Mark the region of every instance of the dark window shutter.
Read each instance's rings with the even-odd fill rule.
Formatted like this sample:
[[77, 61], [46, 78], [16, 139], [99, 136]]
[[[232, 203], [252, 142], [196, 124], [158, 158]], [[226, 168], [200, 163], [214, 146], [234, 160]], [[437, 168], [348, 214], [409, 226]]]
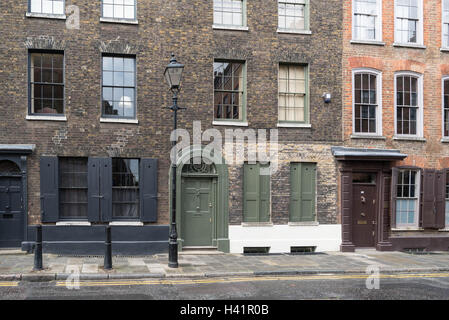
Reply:
[[391, 228], [396, 228], [396, 209], [397, 203], [396, 205], [397, 193], [397, 185], [399, 170], [398, 168], [392, 168], [391, 189], [391, 201], [390, 205], [391, 207], [391, 222], [390, 224]]
[[42, 222], [57, 222], [59, 219], [59, 186], [58, 163], [58, 157], [41, 157], [40, 162], [40, 182], [41, 204], [41, 212]]
[[435, 227], [438, 229], [442, 229], [445, 228], [445, 210], [446, 176], [446, 170], [436, 171], [435, 187], [435, 191], [436, 195], [435, 194], [436, 206], [436, 223]]
[[157, 159], [141, 159], [140, 166], [140, 179], [139, 183], [140, 191], [140, 202], [141, 222], [157, 222], [157, 218], [158, 180], [158, 163]]
[[89, 158], [88, 161], [88, 221], [93, 222], [100, 222], [100, 196], [101, 198], [100, 189], [100, 182], [99, 173], [101, 165], [101, 159], [97, 158]]
[[100, 158], [101, 166], [99, 171], [100, 173], [100, 191], [101, 195], [100, 202], [100, 216], [102, 222], [108, 222], [112, 221], [112, 158]]
[[423, 198], [422, 213], [422, 228], [436, 228], [436, 219], [435, 196], [435, 183], [436, 183], [435, 179], [436, 173], [434, 169], [423, 169], [423, 195], [422, 200]]
[[260, 182], [259, 165], [255, 164], [244, 164], [244, 207], [243, 218], [244, 222], [259, 222], [260, 198]]

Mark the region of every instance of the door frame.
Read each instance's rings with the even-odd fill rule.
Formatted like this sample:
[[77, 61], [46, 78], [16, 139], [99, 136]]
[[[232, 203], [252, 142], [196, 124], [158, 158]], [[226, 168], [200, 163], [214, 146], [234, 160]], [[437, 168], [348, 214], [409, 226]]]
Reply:
[[[28, 240], [28, 207], [27, 181], [27, 156], [18, 154], [0, 154], [0, 161], [10, 161], [17, 165], [20, 171], [21, 187], [21, 191], [22, 195], [21, 198], [23, 221], [23, 236], [21, 242], [21, 244], [17, 247], [21, 247], [24, 242]], [[3, 177], [7, 177], [10, 175], [4, 175], [4, 176], [0, 174]]]
[[[214, 235], [212, 241], [212, 246], [217, 248], [217, 250], [227, 253], [230, 251], [229, 230], [229, 192], [228, 167], [225, 160], [219, 152], [215, 152], [212, 156], [203, 146], [198, 145], [194, 145], [182, 149], [179, 153], [180, 155], [177, 160], [176, 177], [176, 221], [178, 237], [178, 250], [182, 251], [183, 246], [182, 223], [182, 188], [183, 168], [185, 164], [189, 164], [194, 157], [200, 156], [209, 162], [214, 164], [216, 171], [214, 174], [198, 174], [198, 176], [214, 178], [215, 192], [215, 214], [213, 224]], [[170, 195], [168, 199], [172, 199], [171, 194], [171, 180], [172, 170], [169, 170], [169, 189]], [[171, 201], [169, 200], [169, 210], [171, 218]], [[193, 174], [188, 174], [188, 176], [196, 176]]]
[[342, 231], [342, 243], [340, 247], [342, 252], [355, 252], [356, 246], [353, 241], [353, 236], [354, 232], [353, 227], [353, 173], [376, 173], [376, 200], [377, 204], [376, 208], [375, 217], [376, 224], [375, 231], [374, 247], [380, 251], [385, 251], [392, 250], [392, 245], [389, 239], [390, 200], [391, 184], [391, 163], [384, 161], [340, 161], [340, 204]]

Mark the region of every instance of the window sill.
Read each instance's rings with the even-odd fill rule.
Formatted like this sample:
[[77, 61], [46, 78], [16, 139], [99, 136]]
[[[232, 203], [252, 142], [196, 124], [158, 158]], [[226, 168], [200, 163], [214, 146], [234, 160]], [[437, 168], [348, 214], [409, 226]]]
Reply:
[[291, 34], [306, 35], [310, 35], [313, 33], [309, 30], [302, 30], [288, 29], [284, 29], [278, 28], [277, 31], [278, 33], [285, 34]]
[[67, 117], [65, 116], [45, 116], [31, 115], [27, 115], [26, 118], [26, 120], [30, 120], [45, 121], [67, 121]]
[[411, 141], [420, 142], [424, 142], [428, 141], [426, 139], [422, 137], [406, 136], [395, 136], [394, 135], [393, 140], [402, 141]]
[[443, 52], [449, 52], [449, 48], [440, 48], [440, 51]]
[[248, 127], [248, 122], [232, 121], [214, 121], [213, 120], [212, 125], [221, 126], [233, 126]]
[[143, 222], [137, 221], [114, 221], [109, 223], [110, 226], [142, 226], [144, 225]]
[[243, 222], [241, 226], [244, 227], [272, 227], [274, 226], [272, 222]]
[[352, 44], [369, 45], [385, 46], [385, 42], [373, 40], [350, 40], [351, 45]]
[[449, 143], [449, 137], [443, 137], [440, 141], [443, 143]]
[[396, 47], [400, 47], [416, 49], [426, 49], [426, 46], [418, 44], [407, 44], [397, 43], [393, 43], [393, 46]]
[[367, 139], [382, 140], [386, 140], [386, 138], [385, 136], [375, 135], [368, 135], [354, 134], [349, 137], [352, 139]]
[[136, 25], [138, 24], [138, 20], [134, 19], [125, 19], [113, 18], [109, 18], [101, 17], [100, 20], [100, 22], [109, 23], [127, 24], [131, 24]]
[[53, 14], [39, 13], [27, 12], [26, 15], [26, 17], [31, 18], [40, 18], [49, 19], [66, 20], [66, 18], [67, 18], [65, 14]]
[[277, 127], [282, 128], [312, 128], [312, 126], [311, 124], [301, 123], [279, 123], [278, 122]]
[[137, 124], [139, 123], [137, 119], [123, 119], [105, 118], [100, 118], [100, 122], [103, 123], [115, 123], [132, 124]]
[[56, 226], [91, 226], [91, 223], [87, 221], [59, 221], [61, 222], [56, 222]]
[[398, 228], [391, 228], [391, 231], [421, 231], [425, 230], [423, 228], [415, 227], [400, 227]]
[[288, 225], [293, 227], [296, 226], [319, 226], [319, 222], [315, 221], [310, 221], [312, 222], [289, 222]]
[[240, 31], [249, 31], [249, 28], [245, 26], [241, 26], [223, 25], [215, 25], [215, 24], [211, 27], [214, 29], [219, 30], [223, 30]]

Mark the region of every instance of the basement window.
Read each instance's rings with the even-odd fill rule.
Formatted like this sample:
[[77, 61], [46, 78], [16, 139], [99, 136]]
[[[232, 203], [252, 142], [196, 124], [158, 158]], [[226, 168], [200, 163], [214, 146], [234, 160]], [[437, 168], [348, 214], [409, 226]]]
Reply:
[[260, 254], [258, 255], [265, 254], [269, 254], [270, 247], [244, 247], [243, 253], [246, 254], [255, 255]]
[[310, 253], [314, 253], [316, 250], [316, 246], [293, 246], [291, 247], [290, 248], [290, 252], [293, 254], [299, 254]]

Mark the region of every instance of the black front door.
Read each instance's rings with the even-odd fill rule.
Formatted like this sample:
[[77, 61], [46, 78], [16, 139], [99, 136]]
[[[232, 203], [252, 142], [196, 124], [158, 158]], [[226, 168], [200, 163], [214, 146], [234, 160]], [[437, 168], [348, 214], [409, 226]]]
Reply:
[[22, 183], [21, 176], [9, 175], [11, 176], [0, 176], [0, 247], [20, 247], [24, 237], [24, 220], [22, 197]]

